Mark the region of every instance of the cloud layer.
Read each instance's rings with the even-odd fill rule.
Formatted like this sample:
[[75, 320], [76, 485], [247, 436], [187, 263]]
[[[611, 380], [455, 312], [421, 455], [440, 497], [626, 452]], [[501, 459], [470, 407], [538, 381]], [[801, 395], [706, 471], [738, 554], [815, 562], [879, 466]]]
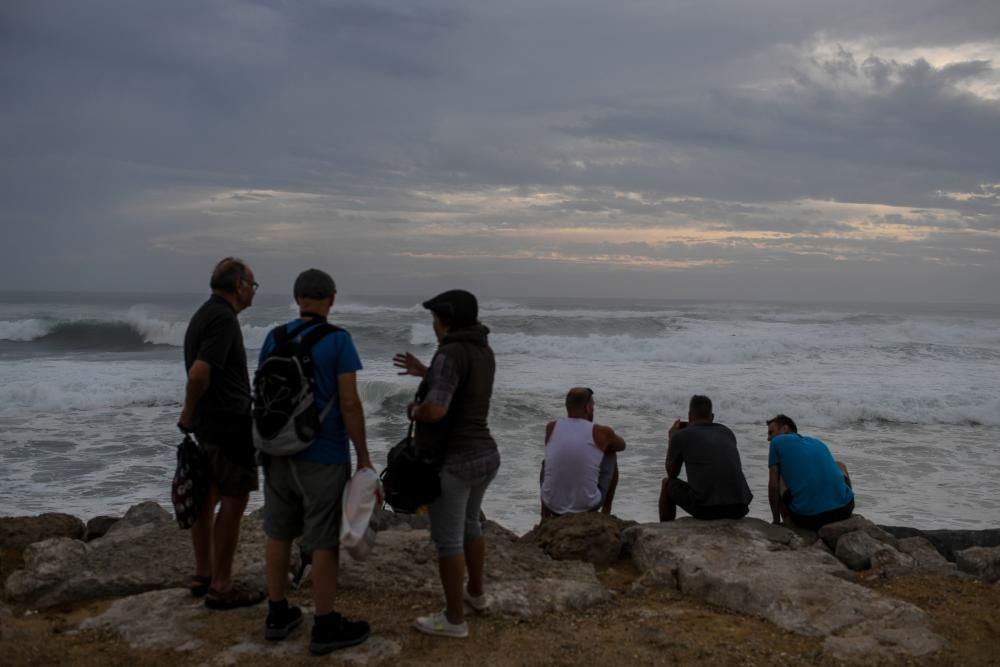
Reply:
[[0, 251], [0, 283], [4, 288], [201, 290], [206, 268], [221, 254], [243, 254], [269, 284], [284, 284], [305, 264], [325, 265], [349, 291], [403, 293], [463, 285], [494, 295], [547, 294], [733, 298], [958, 300], [996, 302], [1000, 243], [1000, 9], [990, 2], [754, 2], [653, 3], [523, 2], [216, 2], [126, 3], [95, 0], [87, 3], [6, 2], [0, 12], [0, 219], [6, 241]]

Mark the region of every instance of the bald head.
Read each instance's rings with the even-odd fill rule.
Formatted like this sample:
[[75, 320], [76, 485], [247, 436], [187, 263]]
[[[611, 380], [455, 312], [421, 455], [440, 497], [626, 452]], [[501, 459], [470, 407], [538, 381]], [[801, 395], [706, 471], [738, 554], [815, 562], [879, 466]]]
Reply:
[[243, 260], [232, 257], [226, 257], [218, 262], [213, 271], [210, 282], [210, 287], [214, 290], [232, 292], [236, 291], [240, 281], [247, 277], [248, 269], [246, 264]]

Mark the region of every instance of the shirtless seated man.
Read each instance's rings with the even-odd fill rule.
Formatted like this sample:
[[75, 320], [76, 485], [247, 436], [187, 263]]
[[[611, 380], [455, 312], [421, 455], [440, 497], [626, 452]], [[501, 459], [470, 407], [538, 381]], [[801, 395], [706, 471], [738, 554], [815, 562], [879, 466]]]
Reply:
[[625, 450], [625, 440], [616, 434], [611, 427], [593, 423], [594, 413], [593, 391], [589, 388], [575, 387], [568, 392], [566, 399], [567, 417], [548, 423], [546, 427], [544, 459], [541, 476], [542, 517], [565, 514], [598, 511], [610, 514], [618, 479], [617, 452]]

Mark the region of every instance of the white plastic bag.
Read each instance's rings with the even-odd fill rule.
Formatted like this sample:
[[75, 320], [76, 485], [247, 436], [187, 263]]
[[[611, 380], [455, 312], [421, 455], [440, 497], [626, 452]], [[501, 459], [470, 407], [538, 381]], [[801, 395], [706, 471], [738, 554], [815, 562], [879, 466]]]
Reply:
[[377, 474], [371, 468], [362, 468], [355, 473], [345, 486], [342, 501], [342, 517], [340, 531], [340, 542], [355, 560], [364, 560], [374, 545], [376, 533], [371, 528], [369, 524], [375, 508], [380, 484]]

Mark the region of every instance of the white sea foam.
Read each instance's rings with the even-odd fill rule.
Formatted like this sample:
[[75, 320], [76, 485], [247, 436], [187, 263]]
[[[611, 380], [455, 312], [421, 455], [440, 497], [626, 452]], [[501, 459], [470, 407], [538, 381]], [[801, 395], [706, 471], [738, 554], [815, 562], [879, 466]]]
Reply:
[[[560, 415], [568, 386], [589, 385], [596, 391], [598, 419], [611, 424], [629, 440], [615, 511], [638, 520], [654, 520], [666, 429], [672, 419], [683, 416], [691, 393], [706, 393], [714, 399], [717, 418], [737, 431], [747, 474], [758, 497], [752, 514], [766, 517], [766, 446], [762, 420], [780, 411], [792, 415], [804, 431], [823, 437], [853, 468], [866, 515], [902, 522], [909, 516], [927, 518], [926, 524], [973, 526], [991, 523], [1000, 487], [993, 474], [1000, 462], [993, 446], [1000, 432], [1000, 315], [968, 309], [960, 315], [842, 308], [814, 309], [768, 305], [627, 304], [623, 311], [583, 302], [553, 305], [488, 299], [481, 302], [481, 319], [494, 330], [489, 339], [497, 355], [497, 374], [490, 423], [505, 462], [487, 497], [489, 515], [520, 531], [532, 525], [537, 511], [537, 473], [544, 422]], [[0, 329], [3, 351], [0, 390], [0, 464], [7, 473], [0, 489], [0, 512], [64, 509], [93, 514], [125, 506], [166, 489], [176, 436], [173, 426], [185, 388], [180, 349], [191, 310], [176, 299], [162, 304], [64, 303], [50, 309], [6, 303]], [[373, 458], [379, 462], [399, 434], [403, 407], [417, 387], [417, 378], [398, 376], [390, 355], [403, 340], [427, 363], [437, 342], [423, 307], [337, 302], [338, 316], [356, 333], [365, 366], [358, 377]], [[285, 300], [259, 303], [239, 316], [251, 366], [268, 330], [294, 316]], [[950, 510], [930, 504], [927, 488], [951, 488]]]
[[48, 321], [37, 319], [26, 319], [24, 320], [6, 321], [0, 322], [0, 340], [11, 341], [30, 341], [42, 337], [51, 331], [52, 323]]

